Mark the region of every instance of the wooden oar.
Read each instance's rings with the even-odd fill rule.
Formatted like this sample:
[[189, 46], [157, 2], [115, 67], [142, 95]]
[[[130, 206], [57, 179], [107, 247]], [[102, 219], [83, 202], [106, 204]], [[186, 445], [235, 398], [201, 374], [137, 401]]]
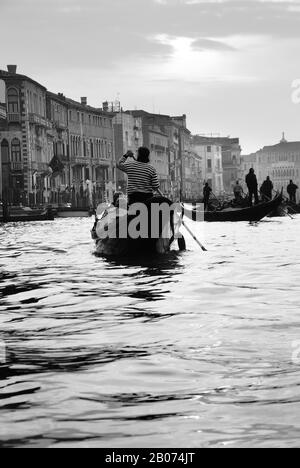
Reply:
[[193, 233], [188, 227], [184, 221], [182, 219], [181, 223], [185, 228], [187, 231], [198, 245], [199, 245], [202, 250], [206, 252], [207, 250], [196, 237]]

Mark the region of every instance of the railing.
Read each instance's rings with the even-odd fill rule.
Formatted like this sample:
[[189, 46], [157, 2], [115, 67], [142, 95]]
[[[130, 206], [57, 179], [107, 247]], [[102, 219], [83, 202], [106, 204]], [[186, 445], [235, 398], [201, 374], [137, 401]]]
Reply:
[[21, 115], [18, 113], [8, 113], [7, 116], [7, 121], [10, 123], [19, 123], [21, 120]]
[[32, 162], [31, 165], [31, 171], [43, 172], [47, 172], [49, 170], [49, 166], [48, 163], [40, 162]]
[[30, 123], [41, 127], [48, 128], [48, 129], [52, 128], [52, 123], [44, 118], [37, 115], [38, 114], [30, 113], [29, 116], [29, 121]]
[[166, 147], [159, 145], [155, 145], [155, 150], [159, 151], [166, 152]]
[[[109, 159], [104, 159], [85, 157], [81, 157], [75, 156], [77, 157], [72, 156], [70, 161], [72, 165], [73, 164], [82, 165], [88, 166], [86, 165], [99, 166], [110, 166], [110, 165], [112, 161]], [[62, 157], [59, 158], [62, 160]]]
[[14, 172], [22, 172], [24, 167], [22, 162], [11, 162], [10, 165], [11, 171]]
[[71, 158], [71, 163], [73, 164], [84, 165], [88, 165], [90, 160], [85, 157], [80, 157], [76, 156]]
[[55, 127], [58, 129], [62, 130], [66, 130], [67, 128], [67, 124], [65, 122], [59, 121], [55, 121]]

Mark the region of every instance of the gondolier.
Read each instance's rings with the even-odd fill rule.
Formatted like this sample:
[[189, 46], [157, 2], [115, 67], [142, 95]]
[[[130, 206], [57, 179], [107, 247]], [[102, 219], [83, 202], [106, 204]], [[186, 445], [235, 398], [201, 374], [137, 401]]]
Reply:
[[248, 188], [249, 194], [249, 202], [251, 207], [253, 203], [253, 195], [255, 199], [255, 204], [259, 204], [258, 187], [258, 183], [257, 178], [255, 174], [255, 172], [253, 168], [251, 168], [247, 176], [246, 177], [246, 183]]
[[273, 197], [272, 198], [272, 194], [274, 187], [274, 186], [270, 178], [270, 176], [268, 176], [266, 180], [263, 183], [260, 189], [260, 191], [262, 198], [264, 202], [270, 201]]
[[128, 178], [127, 192], [129, 204], [142, 203], [152, 198], [155, 192], [158, 192], [161, 196], [160, 186], [156, 169], [150, 164], [150, 152], [148, 148], [144, 147], [140, 147], [138, 151], [138, 156], [136, 161], [133, 154], [130, 150], [123, 156], [117, 165], [117, 168], [127, 174]]
[[288, 185], [287, 190], [288, 193], [290, 198], [290, 202], [294, 204], [296, 204], [296, 195], [298, 188], [299, 187], [295, 184], [294, 184], [293, 180], [290, 180], [290, 184]]

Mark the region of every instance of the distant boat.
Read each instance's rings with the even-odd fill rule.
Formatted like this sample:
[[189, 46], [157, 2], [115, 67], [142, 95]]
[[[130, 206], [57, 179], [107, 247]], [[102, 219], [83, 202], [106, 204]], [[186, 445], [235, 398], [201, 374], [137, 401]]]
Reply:
[[89, 208], [79, 208], [65, 207], [61, 207], [63, 208], [59, 208], [55, 209], [55, 216], [56, 216], [60, 218], [87, 218], [91, 216], [92, 216], [93, 212], [94, 211]]
[[210, 222], [256, 222], [260, 221], [274, 211], [278, 209], [284, 199], [282, 193], [275, 197], [272, 201], [245, 208], [228, 208], [223, 210], [217, 211], [208, 211], [204, 213], [204, 217], [205, 221]]
[[52, 210], [48, 209], [40, 210], [36, 210], [24, 207], [25, 208], [14, 207], [10, 207], [8, 214], [4, 220], [3, 217], [3, 212], [1, 209], [0, 216], [0, 222], [4, 223], [19, 222], [27, 222], [48, 221], [54, 221], [54, 215]]

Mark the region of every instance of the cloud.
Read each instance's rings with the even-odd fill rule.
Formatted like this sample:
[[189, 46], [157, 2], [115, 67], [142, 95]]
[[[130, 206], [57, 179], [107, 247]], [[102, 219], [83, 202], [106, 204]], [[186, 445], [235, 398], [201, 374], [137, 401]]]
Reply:
[[231, 46], [220, 40], [218, 40], [207, 38], [199, 38], [194, 40], [192, 44], [192, 48], [196, 51], [212, 50], [213, 51], [232, 51], [236, 50], [235, 48]]

